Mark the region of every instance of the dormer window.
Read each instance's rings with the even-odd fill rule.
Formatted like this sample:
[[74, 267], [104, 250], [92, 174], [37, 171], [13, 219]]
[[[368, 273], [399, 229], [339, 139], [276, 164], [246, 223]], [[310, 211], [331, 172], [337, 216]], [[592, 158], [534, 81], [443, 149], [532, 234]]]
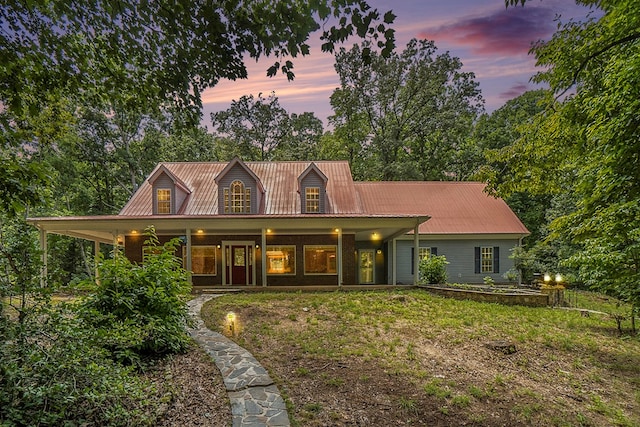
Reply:
[[328, 179], [320, 169], [313, 162], [298, 176], [298, 191], [300, 199], [300, 211], [304, 214], [322, 214], [327, 213], [326, 192], [326, 188]]
[[305, 204], [306, 208], [305, 213], [320, 213], [320, 187], [305, 187]]
[[232, 182], [229, 188], [224, 188], [224, 211], [226, 214], [251, 213], [251, 188], [245, 186], [242, 181], [237, 180]]
[[172, 215], [182, 213], [191, 193], [189, 186], [176, 176], [167, 166], [172, 164], [160, 164], [148, 179], [152, 187], [152, 215]]
[[157, 214], [171, 214], [171, 189], [160, 188], [156, 190], [156, 198], [157, 208], [156, 210]]

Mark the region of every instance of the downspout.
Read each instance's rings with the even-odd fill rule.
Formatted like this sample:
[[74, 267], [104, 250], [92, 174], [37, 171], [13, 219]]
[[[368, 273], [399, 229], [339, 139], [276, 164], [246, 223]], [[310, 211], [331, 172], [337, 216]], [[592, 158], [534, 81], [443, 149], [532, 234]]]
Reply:
[[414, 275], [413, 282], [414, 286], [417, 286], [419, 281], [419, 266], [420, 262], [419, 255], [419, 221], [416, 221], [416, 224], [414, 228], [414, 255], [413, 260], [414, 266]]
[[343, 282], [343, 278], [342, 251], [343, 242], [342, 235], [342, 229], [340, 228], [341, 229], [337, 229], [337, 242], [338, 248], [337, 252], [338, 278], [338, 287], [341, 287]]

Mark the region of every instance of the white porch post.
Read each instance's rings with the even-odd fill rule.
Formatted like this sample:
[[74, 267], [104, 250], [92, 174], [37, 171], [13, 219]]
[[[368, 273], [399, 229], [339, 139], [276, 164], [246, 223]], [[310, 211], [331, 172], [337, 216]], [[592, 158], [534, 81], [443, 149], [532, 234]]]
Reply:
[[392, 267], [391, 265], [392, 271], [392, 283], [393, 285], [397, 285], [397, 239], [393, 237], [392, 242], [392, 250], [391, 259]]
[[267, 287], [267, 280], [266, 249], [266, 229], [262, 227], [261, 238], [261, 272], [262, 286]]
[[47, 283], [48, 269], [48, 252], [47, 233], [44, 229], [40, 229], [40, 237], [41, 259], [42, 263], [41, 276], [41, 286], [45, 287]]
[[[119, 244], [118, 243], [118, 239], [119, 231], [117, 230], [113, 232], [113, 242], [112, 244], [114, 248], [113, 255], [114, 253], [114, 258], [118, 256], [119, 256], [120, 252]], [[125, 242], [123, 240], [123, 247]], [[125, 239], [127, 238], [125, 237], [124, 237]]]
[[99, 270], [100, 252], [100, 242], [96, 240], [95, 242], [94, 240], [94, 264], [95, 276], [95, 280], [97, 284], [100, 284]]
[[185, 229], [186, 237], [186, 263], [185, 268], [187, 271], [190, 284], [193, 285], [192, 276], [192, 242], [191, 229]]
[[414, 285], [418, 285], [419, 277], [419, 266], [420, 262], [419, 253], [419, 223], [416, 223], [416, 226], [414, 228], [414, 260], [413, 258], [414, 266]]
[[342, 249], [343, 243], [342, 234], [342, 230], [340, 227], [337, 231], [337, 253], [337, 260], [338, 286], [341, 287], [343, 282], [343, 264]]

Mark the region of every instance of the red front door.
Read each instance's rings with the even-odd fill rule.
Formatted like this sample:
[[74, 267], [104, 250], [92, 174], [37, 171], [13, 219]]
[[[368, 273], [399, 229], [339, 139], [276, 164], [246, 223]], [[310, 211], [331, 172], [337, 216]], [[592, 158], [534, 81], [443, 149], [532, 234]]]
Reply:
[[230, 285], [247, 285], [247, 278], [248, 260], [247, 247], [243, 245], [244, 246], [231, 246], [231, 276]]

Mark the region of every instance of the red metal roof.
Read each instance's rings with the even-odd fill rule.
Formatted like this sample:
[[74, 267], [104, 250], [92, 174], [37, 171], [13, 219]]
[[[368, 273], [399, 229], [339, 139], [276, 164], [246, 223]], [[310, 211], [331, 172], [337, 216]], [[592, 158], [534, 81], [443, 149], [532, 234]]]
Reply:
[[415, 214], [430, 215], [431, 219], [420, 225], [420, 234], [529, 234], [527, 229], [502, 199], [492, 197], [484, 192], [485, 184], [476, 182], [356, 182], [355, 186], [367, 212], [379, 214]]
[[[298, 178], [312, 162], [248, 162], [244, 163], [260, 180], [265, 190], [264, 215], [295, 215], [301, 213]], [[160, 163], [157, 168], [164, 167], [181, 180], [192, 191], [180, 213], [186, 215], [218, 215], [218, 189], [214, 179], [228, 166], [227, 162], [186, 162], [184, 163]], [[328, 214], [364, 214], [354, 187], [349, 164], [345, 161], [314, 161], [315, 165], [328, 179], [327, 184]], [[147, 179], [122, 210], [119, 215], [129, 216], [152, 215], [152, 188]]]
[[[347, 161], [315, 161], [315, 165], [327, 178], [327, 194], [328, 200], [326, 214], [364, 216], [431, 216], [430, 220], [420, 226], [420, 233], [441, 234], [528, 234], [527, 230], [503, 200], [494, 198], [484, 193], [484, 184], [472, 182], [354, 182]], [[264, 215], [301, 216], [300, 195], [298, 191], [298, 178], [313, 162], [244, 162], [246, 166], [259, 178], [265, 191]], [[192, 162], [188, 163], [161, 163], [157, 168], [164, 167], [182, 181], [191, 191], [180, 214], [186, 216], [199, 216], [218, 215], [218, 191], [215, 179], [227, 167], [228, 162]], [[152, 187], [146, 180], [119, 214], [126, 217], [152, 215]]]

